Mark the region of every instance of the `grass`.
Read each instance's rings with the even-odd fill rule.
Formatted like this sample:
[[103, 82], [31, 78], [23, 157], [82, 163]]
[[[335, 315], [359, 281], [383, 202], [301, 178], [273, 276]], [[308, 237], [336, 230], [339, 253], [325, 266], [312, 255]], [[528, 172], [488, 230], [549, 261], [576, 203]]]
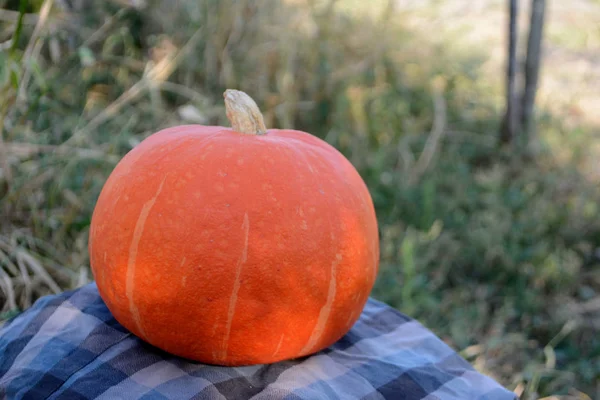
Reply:
[[[595, 397], [600, 390], [600, 325], [598, 300], [600, 295], [600, 191], [579, 168], [577, 155], [590, 146], [592, 127], [582, 120], [575, 124], [543, 110], [538, 125], [539, 150], [532, 155], [497, 147], [496, 138], [502, 109], [498, 81], [485, 67], [489, 49], [461, 44], [459, 34], [433, 40], [420, 21], [393, 17], [384, 1], [363, 12], [361, 2], [293, 1], [233, 1], [180, 2], [178, 8], [157, 0], [129, 8], [115, 0], [71, 11], [54, 4], [47, 19], [26, 17], [21, 25], [15, 20], [0, 31], [0, 43], [13, 36], [17, 26], [22, 26], [12, 50], [0, 52], [0, 98], [4, 127], [0, 149], [0, 278], [3, 320], [25, 309], [40, 296], [90, 282], [87, 237], [91, 213], [103, 183], [120, 158], [145, 137], [163, 127], [182, 123], [227, 124], [221, 97], [224, 88], [238, 88], [251, 94], [263, 110], [267, 126], [300, 128], [328, 140], [351, 160], [367, 182], [377, 209], [381, 238], [381, 272], [373, 295], [423, 322], [477, 367], [527, 399], [553, 395]], [[558, 157], [551, 149], [572, 148]], [[36, 14], [46, 1], [27, 10]]]

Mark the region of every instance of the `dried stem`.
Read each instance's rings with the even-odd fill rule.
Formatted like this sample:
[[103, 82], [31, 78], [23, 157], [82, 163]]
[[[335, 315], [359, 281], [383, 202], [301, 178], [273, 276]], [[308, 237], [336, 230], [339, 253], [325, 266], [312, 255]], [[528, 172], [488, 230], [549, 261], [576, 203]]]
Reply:
[[[18, 11], [14, 11], [6, 9], [0, 9], [0, 21], [10, 23], [16, 23], [20, 17], [20, 13]], [[23, 23], [29, 25], [35, 25], [40, 17], [36, 14], [23, 14]]]
[[257, 135], [261, 135], [266, 133], [266, 129], [263, 117], [257, 105], [252, 98], [242, 91], [227, 89], [224, 94], [227, 117], [231, 123], [233, 130], [241, 133]]
[[45, 0], [40, 10], [39, 18], [33, 32], [25, 51], [22, 62], [25, 67], [21, 78], [19, 81], [19, 90], [17, 98], [17, 106], [22, 105], [26, 99], [26, 92], [29, 81], [31, 77], [31, 64], [30, 60], [36, 57], [39, 53], [41, 49], [41, 43], [38, 43], [38, 40], [46, 23], [53, 4], [54, 0]]
[[76, 143], [89, 132], [95, 129], [115, 115], [126, 105], [135, 100], [149, 88], [162, 83], [174, 72], [184, 59], [196, 45], [202, 37], [203, 28], [199, 28], [194, 34], [179, 51], [171, 57], [167, 57], [149, 69], [143, 78], [131, 87], [101, 112], [97, 115], [84, 126], [73, 133], [61, 146], [67, 146], [74, 142]]
[[433, 93], [434, 113], [434, 119], [432, 128], [423, 151], [417, 161], [410, 176], [411, 183], [417, 182], [429, 167], [438, 147], [440, 140], [445, 130], [446, 124], [446, 102], [440, 88], [434, 87]]

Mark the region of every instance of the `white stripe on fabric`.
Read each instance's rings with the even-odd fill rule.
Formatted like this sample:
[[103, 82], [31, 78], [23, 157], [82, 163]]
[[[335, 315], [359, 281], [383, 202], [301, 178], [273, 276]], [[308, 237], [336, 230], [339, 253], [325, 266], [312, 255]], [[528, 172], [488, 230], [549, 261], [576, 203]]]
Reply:
[[[159, 361], [158, 362], [136, 372], [125, 380], [121, 382], [102, 394], [98, 399], [113, 399], [119, 392], [131, 393], [135, 393], [141, 396], [153, 390], [155, 390], [170, 398], [173, 394], [173, 390], [180, 392], [182, 398], [195, 395], [208, 387], [220, 382], [226, 381], [236, 377], [222, 372], [216, 368], [201, 364], [196, 364], [183, 362]], [[195, 376], [195, 372], [199, 370], [206, 370], [211, 379], [201, 376]], [[181, 364], [184, 368], [179, 367], [177, 364]]]
[[[83, 313], [79, 310], [66, 307], [59, 307], [52, 315], [42, 326], [38, 332], [27, 344], [21, 351], [13, 364], [4, 376], [0, 380], [0, 385], [4, 384], [8, 384], [21, 373], [21, 369], [30, 369], [38, 371], [43, 371], [48, 370], [56, 363], [60, 362], [64, 356], [66, 356], [84, 340], [88, 337], [89, 333], [101, 323], [97, 318]], [[66, 346], [62, 343], [54, 349], [53, 360], [49, 360], [42, 357], [38, 357], [45, 346], [52, 345], [54, 340], [58, 340], [63, 341], [68, 340], [72, 346]], [[55, 362], [50, 366], [49, 361]], [[59, 353], [63, 353], [62, 357]]]
[[[292, 375], [296, 372], [300, 373], [305, 381], [312, 380], [313, 384], [327, 386], [334, 392], [339, 399], [350, 400], [359, 399], [375, 391], [374, 387], [367, 379], [348, 368], [342, 364], [335, 361], [327, 355], [321, 355], [315, 358], [310, 358], [298, 365], [292, 367], [283, 373], [285, 374]], [[252, 398], [253, 400], [264, 399], [268, 399], [268, 392], [269, 388], [282, 388], [288, 390], [293, 391], [302, 398], [318, 399], [322, 398], [328, 400], [332, 398], [323, 394], [325, 392], [311, 388], [309, 389], [307, 385], [301, 389], [302, 393], [298, 393], [298, 388], [287, 385], [288, 381], [278, 382], [279, 378], [273, 385], [269, 385], [265, 390], [266, 394], [259, 394]], [[331, 380], [335, 377], [345, 377], [343, 384], [332, 384]], [[291, 377], [291, 380], [296, 383], [295, 377]]]
[[[310, 398], [312, 394], [330, 387], [343, 393], [353, 388], [351, 393], [355, 397], [362, 398], [369, 395], [373, 396], [376, 389], [383, 386], [396, 379], [404, 373], [409, 373], [416, 368], [428, 368], [439, 359], [434, 353], [439, 353], [439, 341], [435, 338], [430, 336], [420, 343], [422, 349], [428, 349], [422, 352], [411, 349], [399, 349], [390, 355], [379, 358], [368, 356], [354, 356], [346, 355], [342, 357], [338, 354], [329, 354], [339, 365], [345, 362], [344, 358], [348, 359], [353, 366], [348, 374], [335, 377], [331, 379], [325, 378], [315, 382], [308, 386], [294, 390], [298, 396]], [[367, 381], [368, 385], [353, 387], [357, 376]], [[438, 347], [434, 352], [429, 350]], [[366, 360], [360, 364], [359, 360]], [[386, 368], [389, 364], [390, 368]]]
[[131, 378], [127, 378], [116, 386], [110, 388], [99, 396], [93, 400], [102, 400], [106, 399], [115, 400], [124, 400], [139, 399], [153, 389], [149, 388], [143, 385], [141, 385], [131, 380]]
[[67, 380], [64, 383], [59, 390], [58, 390], [46, 400], [53, 400], [61, 396], [65, 390], [67, 390], [73, 386], [79, 379], [85, 379], [88, 375], [93, 374], [93, 371], [105, 365], [110, 365], [110, 360], [116, 357], [137, 345], [137, 340], [128, 340], [126, 339], [105, 350], [99, 357], [85, 366], [75, 373]]
[[[396, 330], [381, 336], [361, 340], [345, 350], [336, 351], [329, 354], [318, 354], [313, 356], [306, 361], [283, 372], [271, 386], [294, 391], [301, 389], [323, 380], [330, 381], [351, 370], [358, 368], [372, 360], [380, 361], [384, 358], [389, 362], [407, 369], [421, 366], [439, 361], [441, 357], [454, 353], [451, 348], [445, 346], [439, 349], [439, 354], [426, 353], [429, 348], [418, 345], [422, 342], [431, 340], [431, 335], [419, 322], [411, 321], [399, 326]], [[341, 364], [346, 368], [338, 368], [334, 370], [320, 371], [321, 375], [314, 370], [320, 365], [325, 364], [330, 365], [329, 358], [334, 358], [337, 363]], [[418, 349], [427, 349], [424, 353]]]
[[[213, 386], [216, 382], [207, 380], [202, 378], [186, 374], [182, 376], [168, 381], [155, 388], [155, 390], [169, 398], [178, 399], [189, 399], [199, 394], [200, 392], [208, 387]], [[216, 399], [220, 399], [227, 400], [222, 396]], [[231, 377], [227, 378], [231, 380]], [[214, 393], [212, 393], [214, 399]]]
[[[27, 310], [19, 315], [9, 324], [3, 325], [0, 329], [0, 342], [9, 342], [18, 338], [28, 329], [30, 329], [31, 326], [41, 313], [47, 312], [50, 307], [56, 307], [56, 309], [50, 316], [59, 309], [64, 307], [70, 298], [90, 297], [90, 304], [94, 300], [98, 298], [98, 293], [90, 293], [90, 287], [86, 286], [74, 292], [71, 297], [62, 297], [63, 301], [52, 306], [48, 305], [56, 300], [60, 295], [50, 295], [39, 298], [29, 310]], [[94, 285], [91, 289], [95, 289]], [[74, 307], [73, 308], [78, 309], [78, 307]], [[38, 330], [41, 330], [41, 326]]]
[[[423, 400], [436, 400], [453, 398], [466, 399], [477, 399], [490, 394], [493, 390], [498, 388], [498, 384], [487, 376], [474, 371], [466, 371], [461, 376], [447, 382], [435, 391], [426, 396]], [[511, 399], [510, 392], [504, 391], [502, 396], [495, 399], [490, 397], [486, 397], [487, 400], [506, 400]]]
[[[188, 373], [170, 362], [162, 360], [138, 371], [131, 375], [126, 379], [111, 388], [98, 397], [98, 400], [118, 398], [119, 393], [127, 393], [129, 399], [140, 397], [150, 391], [165, 383], [182, 377], [189, 376]], [[195, 378], [187, 384], [192, 385], [193, 393], [197, 393], [206, 387], [211, 385], [210, 381], [200, 378]], [[130, 341], [135, 343], [135, 339]]]
[[20, 337], [31, 325], [39, 314], [45, 311], [47, 312], [49, 308], [47, 304], [51, 302], [55, 298], [49, 296], [40, 298], [36, 301], [34, 306], [17, 316], [9, 323], [4, 324], [0, 329], [0, 343], [8, 343]]

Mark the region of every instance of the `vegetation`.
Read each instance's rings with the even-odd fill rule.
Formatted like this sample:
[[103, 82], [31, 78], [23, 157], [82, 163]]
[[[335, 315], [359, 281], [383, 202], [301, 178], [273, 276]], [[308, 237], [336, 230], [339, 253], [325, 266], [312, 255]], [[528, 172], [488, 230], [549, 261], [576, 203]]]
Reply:
[[[368, 2], [207, 0], [202, 2], [133, 1], [73, 2], [75, 9], [66, 8], [66, 2], [1, 0], [3, 24], [0, 29], [0, 124], [3, 128], [0, 146], [0, 301], [3, 320], [30, 306], [41, 295], [89, 283], [87, 241], [91, 212], [104, 181], [118, 160], [149, 133], [180, 123], [226, 124], [222, 93], [226, 87], [249, 92], [264, 111], [266, 126], [294, 128], [314, 133], [336, 146], [353, 162], [367, 182], [377, 208], [381, 238], [381, 273], [373, 295], [424, 323], [475, 365], [527, 399], [555, 395], [567, 398], [590, 398], [600, 394], [600, 189], [592, 173], [584, 169], [594, 127], [579, 114], [559, 115], [550, 107], [538, 114], [535, 152], [499, 148], [497, 138], [503, 112], [503, 75], [491, 75], [488, 68], [489, 48], [461, 43], [459, 34], [432, 37], [431, 30], [414, 25], [433, 9], [395, 13], [394, 2]], [[564, 100], [555, 92], [548, 104]], [[27, 14], [19, 16], [19, 2]], [[550, 95], [541, 91], [542, 102]]]

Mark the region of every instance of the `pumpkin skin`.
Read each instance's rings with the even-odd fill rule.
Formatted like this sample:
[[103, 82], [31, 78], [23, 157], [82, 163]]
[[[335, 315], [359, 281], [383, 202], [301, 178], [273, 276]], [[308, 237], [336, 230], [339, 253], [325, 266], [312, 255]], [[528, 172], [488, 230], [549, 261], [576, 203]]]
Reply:
[[378, 272], [379, 246], [376, 216], [367, 187], [350, 162], [332, 146], [310, 134], [299, 131], [270, 129], [261, 135], [245, 134], [226, 127], [187, 125], [162, 130], [145, 139], [119, 162], [102, 189], [92, 217], [89, 244], [91, 268], [100, 294], [116, 320], [138, 337], [169, 353], [204, 363], [231, 366], [270, 363], [313, 354], [339, 340], [358, 319], [372, 289]]

